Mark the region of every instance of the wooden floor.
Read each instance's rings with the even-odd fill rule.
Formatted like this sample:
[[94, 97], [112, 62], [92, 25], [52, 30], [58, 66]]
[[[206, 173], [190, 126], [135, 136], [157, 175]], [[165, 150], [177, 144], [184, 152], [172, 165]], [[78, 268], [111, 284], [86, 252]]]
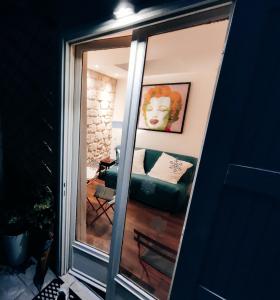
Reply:
[[[140, 285], [144, 285], [148, 291], [160, 299], [167, 299], [168, 294], [171, 281], [168, 277], [158, 271], [145, 263], [147, 273], [139, 260], [137, 243], [134, 239], [134, 228], [159, 242], [173, 249], [177, 250], [179, 245], [184, 218], [184, 213], [177, 215], [151, 208], [136, 201], [130, 200], [128, 202], [125, 228], [121, 261], [121, 266], [122, 272]], [[88, 203], [87, 210], [87, 232], [86, 243], [92, 245], [101, 250], [108, 253], [110, 248], [110, 244], [112, 231], [112, 226], [104, 214], [94, 224], [90, 224], [96, 215], [96, 213]], [[97, 207], [97, 203], [93, 196], [96, 185], [104, 184], [103, 181], [97, 179], [88, 185], [88, 196], [94, 207]], [[107, 212], [113, 220], [113, 212], [111, 209]]]
[[[101, 216], [97, 221], [91, 224], [95, 217], [96, 213], [91, 206], [87, 202], [87, 228], [86, 243], [94, 246], [100, 250], [104, 252], [109, 253], [111, 239], [112, 231], [112, 226], [108, 220], [105, 215]], [[88, 193], [88, 198], [96, 209], [98, 207], [98, 203], [94, 197], [95, 189], [96, 185], [104, 185], [104, 182], [98, 179], [97, 179], [88, 184], [88, 188], [87, 195]], [[113, 219], [113, 212], [111, 209], [108, 211], [108, 215]]]

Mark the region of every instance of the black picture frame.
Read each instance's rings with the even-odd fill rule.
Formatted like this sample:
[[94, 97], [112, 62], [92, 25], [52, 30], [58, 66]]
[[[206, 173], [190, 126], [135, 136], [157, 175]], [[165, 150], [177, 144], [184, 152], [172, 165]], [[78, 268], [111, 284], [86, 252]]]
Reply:
[[[176, 82], [172, 83], [164, 83], [150, 84], [146, 84], [142, 85], [140, 96], [139, 106], [138, 119], [138, 129], [150, 131], [162, 132], [167, 133], [173, 133], [182, 134], [184, 129], [186, 114], [188, 103], [190, 93], [191, 83], [192, 82]], [[179, 130], [175, 130], [170, 127], [170, 128], [162, 130], [160, 129], [149, 128], [147, 125], [148, 124], [144, 121], [145, 117], [143, 115], [142, 108], [144, 100], [144, 96], [147, 88], [154, 88], [158, 86], [169, 86], [174, 93], [174, 91], [178, 93], [180, 92], [175, 88], [179, 86], [180, 86], [184, 85], [186, 89], [185, 95], [181, 95], [182, 105], [182, 107], [179, 113], [179, 119], [172, 123], [178, 122], [179, 120]], [[143, 126], [144, 122], [145, 122], [147, 126]]]

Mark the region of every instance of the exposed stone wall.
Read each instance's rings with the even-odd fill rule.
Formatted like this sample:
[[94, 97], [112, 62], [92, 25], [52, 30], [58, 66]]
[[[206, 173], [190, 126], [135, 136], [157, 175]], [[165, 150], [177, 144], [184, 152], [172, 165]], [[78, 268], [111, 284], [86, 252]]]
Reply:
[[117, 80], [108, 76], [89, 69], [88, 68], [87, 77], [87, 154], [87, 163], [88, 165], [101, 159], [110, 156], [112, 133], [112, 120], [114, 104], [115, 93]]

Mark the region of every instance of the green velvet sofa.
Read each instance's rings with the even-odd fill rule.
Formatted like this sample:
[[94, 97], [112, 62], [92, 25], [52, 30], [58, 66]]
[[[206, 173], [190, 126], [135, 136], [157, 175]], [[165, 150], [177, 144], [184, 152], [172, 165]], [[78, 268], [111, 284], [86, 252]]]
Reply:
[[[193, 165], [181, 178], [177, 184], [170, 183], [145, 175], [133, 174], [132, 172], [130, 187], [130, 198], [150, 206], [164, 211], [168, 211], [172, 213], [176, 213], [184, 210], [188, 202], [190, 186], [192, 182], [197, 161], [196, 157], [187, 156], [174, 153], [164, 152], [178, 159], [192, 163]], [[146, 174], [150, 171], [162, 153], [161, 151], [150, 149], [146, 149], [144, 163], [144, 167]], [[118, 169], [118, 165], [116, 164], [107, 170], [105, 176], [105, 186], [115, 189], [116, 188]], [[119, 147], [116, 147], [117, 159], [118, 160]]]

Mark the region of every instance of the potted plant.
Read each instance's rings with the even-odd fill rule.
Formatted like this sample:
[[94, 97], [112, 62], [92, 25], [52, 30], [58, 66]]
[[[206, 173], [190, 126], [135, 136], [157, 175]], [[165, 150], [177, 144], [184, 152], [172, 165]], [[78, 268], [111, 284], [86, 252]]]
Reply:
[[14, 267], [18, 267], [26, 261], [28, 253], [28, 241], [29, 237], [28, 230], [28, 221], [25, 210], [21, 208], [16, 209], [3, 209], [1, 214], [0, 239], [2, 254], [4, 262]]
[[55, 213], [54, 208], [53, 194], [49, 186], [45, 185], [39, 188], [36, 192], [34, 196], [35, 202], [32, 209], [30, 216], [30, 220], [31, 230], [33, 235], [36, 239], [36, 243], [39, 248], [38, 251], [38, 261], [35, 274], [34, 281], [35, 284], [40, 291], [47, 269], [47, 263], [52, 243], [53, 242], [54, 230]]
[[53, 226], [55, 215], [53, 204], [53, 195], [51, 190], [48, 185], [40, 187], [35, 193], [34, 197], [35, 201], [29, 216], [30, 220], [31, 230], [39, 231], [41, 237], [43, 233], [44, 238], [48, 237], [50, 232], [53, 232]]

